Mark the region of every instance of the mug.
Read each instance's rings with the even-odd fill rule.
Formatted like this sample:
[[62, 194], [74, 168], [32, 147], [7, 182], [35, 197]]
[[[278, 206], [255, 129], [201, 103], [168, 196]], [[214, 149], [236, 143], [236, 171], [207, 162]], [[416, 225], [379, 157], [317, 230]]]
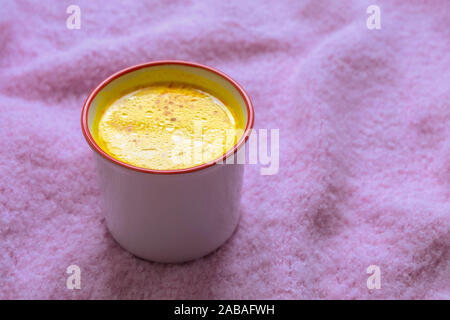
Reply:
[[[155, 61], [127, 68], [112, 75], [98, 85], [89, 95], [82, 108], [81, 127], [86, 140], [93, 151], [97, 169], [106, 224], [112, 236], [122, 247], [138, 257], [148, 260], [167, 263], [182, 262], [199, 258], [217, 249], [232, 235], [238, 224], [240, 217], [240, 202], [244, 168], [244, 164], [226, 164], [240, 149], [244, 148], [254, 122], [254, 110], [250, 99], [242, 87], [235, 81], [223, 73], [210, 67], [195, 63], [183, 61]], [[95, 140], [92, 130], [98, 112], [124, 93], [133, 89], [163, 81], [174, 81], [200, 86], [218, 93], [227, 99], [232, 99], [242, 112], [245, 125], [245, 130], [234, 146], [217, 159], [194, 167], [172, 170], [154, 170], [134, 166], [114, 158], [101, 149]]]

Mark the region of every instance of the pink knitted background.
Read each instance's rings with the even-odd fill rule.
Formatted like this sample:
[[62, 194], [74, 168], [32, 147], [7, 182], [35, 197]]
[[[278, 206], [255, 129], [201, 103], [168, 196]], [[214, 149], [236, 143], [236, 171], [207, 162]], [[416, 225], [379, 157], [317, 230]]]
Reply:
[[[345, 298], [450, 298], [450, 1], [181, 1], [70, 1], [44, 2], [2, 1], [0, 28], [0, 298], [70, 298], [180, 298], [274, 298], [278, 299]], [[101, 211], [93, 157], [80, 131], [80, 111], [87, 94], [102, 79], [121, 68], [156, 59], [184, 59], [211, 65], [232, 76], [246, 88], [255, 105], [256, 128], [280, 128], [280, 171], [274, 176], [260, 176], [258, 165], [246, 168], [241, 223], [234, 236], [218, 251], [198, 261], [177, 265], [156, 264], [140, 260], [121, 249], [107, 232]], [[73, 263], [81, 267], [81, 290], [66, 289], [66, 268]], [[374, 3], [381, 7], [381, 30], [366, 29], [367, 7]], [[81, 7], [81, 30], [66, 29], [67, 7], [72, 3]], [[381, 268], [381, 290], [368, 290], [366, 268], [373, 263]]]

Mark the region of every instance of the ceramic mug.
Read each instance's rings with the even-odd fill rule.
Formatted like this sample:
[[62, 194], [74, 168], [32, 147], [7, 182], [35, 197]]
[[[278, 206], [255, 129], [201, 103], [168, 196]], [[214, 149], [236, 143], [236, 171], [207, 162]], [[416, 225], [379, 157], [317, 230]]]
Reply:
[[[138, 257], [157, 262], [181, 262], [199, 258], [213, 251], [223, 244], [233, 233], [238, 224], [240, 216], [239, 208], [244, 168], [244, 164], [221, 164], [245, 147], [245, 143], [253, 126], [254, 114], [252, 103], [243, 88], [235, 81], [223, 73], [210, 67], [185, 61], [157, 61], [138, 65], [119, 71], [102, 82], [91, 92], [84, 104], [81, 119], [82, 131], [88, 143], [94, 152], [107, 227], [115, 240], [124, 248]], [[98, 110], [128, 90], [141, 86], [149, 85], [159, 81], [175, 81], [198, 85], [211, 89], [218, 90], [236, 103], [242, 112], [245, 123], [245, 130], [235, 145], [222, 156], [212, 161], [191, 168], [172, 170], [154, 170], [136, 167], [113, 158], [100, 148], [93, 137], [92, 130]]]

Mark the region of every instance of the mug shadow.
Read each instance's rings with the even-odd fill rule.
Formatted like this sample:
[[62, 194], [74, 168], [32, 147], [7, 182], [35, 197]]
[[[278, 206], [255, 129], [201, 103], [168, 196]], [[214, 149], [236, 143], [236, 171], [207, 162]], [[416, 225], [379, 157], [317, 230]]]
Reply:
[[239, 237], [242, 221], [242, 217], [247, 214], [241, 207], [241, 217], [238, 225], [229, 238], [218, 248], [204, 257], [194, 260], [181, 263], [163, 263], [147, 261], [128, 252], [117, 243], [104, 225], [107, 244], [100, 247], [95, 260], [101, 261], [102, 271], [98, 278], [94, 279], [95, 285], [93, 292], [94, 298], [107, 299], [221, 299], [221, 293], [216, 289], [220, 284], [223, 274], [237, 250], [242, 237]]

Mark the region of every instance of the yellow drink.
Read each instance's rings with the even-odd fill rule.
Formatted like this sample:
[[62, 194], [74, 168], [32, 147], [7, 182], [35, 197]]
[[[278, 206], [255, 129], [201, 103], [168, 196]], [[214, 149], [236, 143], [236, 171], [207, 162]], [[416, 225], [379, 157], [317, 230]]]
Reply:
[[213, 95], [197, 87], [181, 83], [163, 83], [146, 87], [127, 94], [121, 97], [104, 109], [94, 130], [99, 145], [102, 149], [113, 157], [126, 163], [139, 167], [160, 170], [169, 170], [193, 167], [216, 159], [233, 147], [243, 130], [242, 121], [234, 110]]

